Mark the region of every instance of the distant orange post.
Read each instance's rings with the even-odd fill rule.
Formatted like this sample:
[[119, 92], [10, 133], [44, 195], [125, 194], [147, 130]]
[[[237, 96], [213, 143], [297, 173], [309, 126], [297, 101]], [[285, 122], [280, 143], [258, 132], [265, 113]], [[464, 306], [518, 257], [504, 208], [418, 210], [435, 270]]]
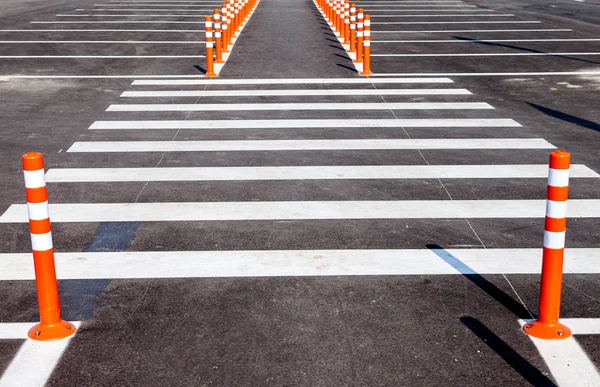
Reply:
[[205, 16], [206, 48], [206, 61], [207, 71], [204, 77], [215, 77], [218, 75], [214, 71], [214, 54], [212, 34], [212, 20], [210, 16]]
[[44, 163], [42, 154], [30, 152], [22, 156], [22, 162], [24, 171], [25, 185], [35, 272], [35, 277], [40, 318], [40, 322], [29, 330], [28, 335], [32, 340], [45, 341], [56, 340], [65, 338], [75, 333], [76, 329], [74, 325], [61, 319], [58, 289], [55, 267], [54, 252], [49, 215], [48, 199], [44, 173]]
[[365, 14], [364, 21], [364, 29], [363, 52], [363, 71], [359, 74], [362, 76], [366, 76], [373, 75], [370, 69], [370, 16]]

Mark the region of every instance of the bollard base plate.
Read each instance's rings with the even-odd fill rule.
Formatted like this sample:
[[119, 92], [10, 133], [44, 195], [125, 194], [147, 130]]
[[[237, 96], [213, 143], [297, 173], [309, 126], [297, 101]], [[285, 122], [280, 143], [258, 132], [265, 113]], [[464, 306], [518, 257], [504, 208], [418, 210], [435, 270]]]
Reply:
[[59, 323], [51, 325], [42, 325], [41, 323], [37, 324], [31, 328], [28, 332], [28, 338], [38, 341], [49, 341], [62, 339], [70, 336], [76, 332], [76, 327], [71, 323], [64, 321], [59, 322]]
[[369, 72], [362, 71], [359, 75], [362, 76], [369, 76], [373, 75], [373, 73], [369, 71]]
[[536, 321], [525, 324], [523, 328], [524, 332], [532, 336], [540, 339], [549, 340], [562, 340], [571, 337], [572, 333], [570, 329], [564, 325], [558, 322], [553, 324], [545, 323], [539, 321]]

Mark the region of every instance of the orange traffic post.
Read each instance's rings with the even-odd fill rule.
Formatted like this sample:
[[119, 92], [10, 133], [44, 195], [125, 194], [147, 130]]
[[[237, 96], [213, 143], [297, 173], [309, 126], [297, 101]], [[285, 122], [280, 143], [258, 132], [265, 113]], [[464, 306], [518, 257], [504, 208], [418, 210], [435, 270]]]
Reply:
[[214, 57], [213, 59], [214, 52], [212, 34], [212, 20], [210, 16], [206, 16], [205, 19], [206, 43], [206, 65], [207, 67], [205, 77], [215, 77], [218, 75], [214, 71]]
[[357, 50], [356, 58], [354, 63], [363, 63], [363, 46], [364, 26], [364, 22], [363, 18], [364, 18], [363, 10], [361, 7], [358, 11], [357, 35], [356, 52]]
[[222, 34], [222, 49], [223, 53], [228, 53], [229, 51], [228, 46], [229, 42], [228, 35], [228, 21], [226, 4], [224, 3], [221, 8], [221, 12]]
[[363, 49], [363, 71], [359, 74], [362, 76], [366, 76], [373, 75], [370, 69], [370, 16], [365, 14], [364, 21], [364, 26]]
[[351, 4], [350, 15], [350, 47], [348, 52], [351, 53], [355, 53], [356, 51], [356, 8], [355, 4]]
[[223, 60], [222, 51], [222, 47], [221, 24], [221, 17], [218, 9], [214, 9], [214, 18], [215, 32], [214, 30], [215, 38], [216, 63], [221, 64], [225, 63]]
[[76, 329], [74, 325], [61, 319], [58, 289], [55, 267], [54, 252], [49, 215], [48, 199], [44, 173], [44, 167], [43, 156], [38, 153], [31, 152], [22, 156], [30, 230], [35, 272], [35, 277], [40, 318], [40, 323], [32, 327], [28, 333], [29, 338], [40, 341], [47, 341], [65, 338], [75, 333]]
[[345, 2], [344, 7], [344, 27], [343, 25], [344, 31], [344, 44], [348, 45], [350, 42], [350, 6], [348, 2]]
[[336, 36], [341, 37], [341, 3], [338, 1], [336, 1], [335, 10], [335, 32]]
[[559, 317], [562, 281], [566, 226], [569, 172], [570, 164], [570, 154], [561, 150], [550, 153], [547, 198], [544, 238], [539, 307], [539, 315], [537, 320], [524, 326], [524, 331], [530, 335], [541, 339], [552, 340], [566, 339], [572, 335], [571, 330], [559, 322]]
[[233, 44], [233, 40], [235, 37], [235, 21], [233, 9], [231, 2], [227, 5], [228, 19], [229, 24], [228, 27], [228, 46], [232, 46]]

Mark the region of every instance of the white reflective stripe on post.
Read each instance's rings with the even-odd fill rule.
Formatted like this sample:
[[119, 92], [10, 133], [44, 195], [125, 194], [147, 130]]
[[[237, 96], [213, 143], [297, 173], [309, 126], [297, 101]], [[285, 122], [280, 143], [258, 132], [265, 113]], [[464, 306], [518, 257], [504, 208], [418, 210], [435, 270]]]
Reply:
[[221, 38], [221, 32], [215, 32], [215, 37], [217, 38]]
[[370, 30], [365, 30], [364, 32], [364, 36], [366, 37], [370, 37]]
[[562, 219], [567, 217], [567, 201], [555, 201], [547, 200], [546, 212], [546, 216], [552, 218], [558, 219]]
[[565, 244], [565, 232], [556, 232], [544, 231], [544, 247], [552, 249], [560, 249], [564, 248]]
[[366, 47], [370, 47], [370, 40], [364, 40], [363, 42], [363, 46]]
[[353, 22], [357, 21], [356, 20], [356, 16], [350, 16], [350, 20]]
[[208, 31], [206, 31], [206, 37], [207, 41], [208, 39], [212, 39], [212, 32]]
[[363, 37], [363, 32], [362, 31], [358, 31], [357, 34], [358, 37]]
[[45, 201], [40, 203], [27, 203], [27, 206], [29, 215], [29, 219], [34, 220], [44, 220], [49, 218], [49, 212], [48, 203], [49, 202]]
[[41, 234], [35, 234], [31, 233], [32, 250], [37, 251], [45, 251], [49, 250], [53, 248], [52, 237], [52, 232]]
[[358, 24], [358, 28], [364, 28], [364, 23], [360, 22]]
[[213, 48], [213, 43], [212, 41], [210, 42], [207, 41], [206, 43], [206, 47], [209, 48]]
[[215, 29], [220, 29], [221, 27], [220, 23], [215, 23]]
[[366, 20], [364, 20], [364, 25], [366, 26], [370, 26], [370, 20], [368, 19]]
[[210, 21], [208, 21], [205, 23], [205, 27], [208, 28], [212, 28], [212, 22]]
[[360, 18], [364, 18], [364, 13], [358, 13], [359, 20]]
[[[221, 17], [220, 14], [214, 14], [214, 18], [216, 21], [220, 21]], [[218, 24], [218, 22], [215, 23]]]
[[25, 185], [26, 188], [38, 188], [45, 187], [44, 169], [33, 171], [24, 171], [24, 175]]
[[549, 168], [548, 181], [548, 185], [556, 187], [564, 187], [568, 186], [569, 178], [569, 169], [557, 169]]

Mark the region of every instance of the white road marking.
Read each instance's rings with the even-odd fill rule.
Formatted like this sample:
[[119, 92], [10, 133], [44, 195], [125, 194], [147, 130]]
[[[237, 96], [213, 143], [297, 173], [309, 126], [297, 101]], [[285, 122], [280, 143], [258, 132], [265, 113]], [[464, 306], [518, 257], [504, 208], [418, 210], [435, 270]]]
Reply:
[[600, 318], [563, 318], [559, 320], [564, 324], [571, 329], [572, 333], [576, 335], [585, 335], [600, 334]]
[[373, 43], [476, 43], [499, 42], [513, 42], [517, 43], [526, 42], [589, 42], [600, 41], [600, 39], [591, 38], [589, 39], [451, 39], [429, 40], [372, 40]]
[[490, 109], [495, 109], [490, 104], [479, 102], [409, 102], [405, 103], [239, 103], [217, 104], [114, 104], [109, 106], [106, 111], [130, 112], [149, 111], [262, 111], [285, 110], [434, 110], [438, 109], [445, 110], [454, 110], [463, 109], [467, 110]]
[[93, 40], [76, 41], [74, 40], [61, 40], [57, 41], [49, 40], [38, 40], [36, 41], [0, 41], [0, 44], [201, 44], [206, 42], [204, 41], [144, 41], [122, 40], [111, 41]]
[[592, 75], [600, 75], [600, 70], [598, 71], [582, 71], [560, 72], [516, 72], [494, 73], [396, 73], [374, 74], [375, 77], [381, 76], [382, 77], [399, 76], [403, 77], [408, 76], [428, 76], [428, 75], [436, 77], [441, 76], [568, 76], [575, 75], [579, 76]]
[[131, 12], [188, 12], [190, 15], [189, 11], [202, 12], [197, 15], [207, 15], [208, 10], [200, 10], [178, 9], [156, 9], [124, 8], [126, 9], [120, 8], [115, 9], [109, 8], [94, 8], [92, 9], [77, 9], [77, 11], [91, 11], [114, 12], [126, 12], [124, 11]]
[[[14, 30], [0, 30], [0, 33], [7, 32], [42, 32], [46, 33], [50, 32], [54, 33], [75, 32], [95, 32], [93, 33], [102, 32], [134, 32], [157, 33], [196, 33], [205, 32], [205, 30], [198, 29], [196, 30], [188, 30], [176, 29], [170, 30], [148, 29], [16, 29]], [[184, 74], [180, 77], [186, 77]]]
[[108, 55], [104, 56], [98, 55], [74, 55], [70, 56], [66, 55], [56, 55], [58, 56], [51, 55], [27, 56], [0, 56], [0, 59], [129, 59], [144, 58], [161, 59], [184, 58], [204, 58], [204, 55], [174, 55], [170, 56], [158, 55]]
[[438, 22], [440, 21], [430, 22], [431, 21], [423, 22], [377, 22], [377, 25], [383, 25], [387, 24], [396, 25], [410, 25], [433, 24], [528, 24], [541, 23], [541, 21], [499, 21], [493, 20], [495, 21], [444, 21]]
[[[516, 16], [513, 14], [452, 14], [432, 15], [426, 14], [422, 15], [408, 14], [404, 14], [388, 15], [390, 14], [382, 15], [374, 15], [370, 14], [372, 19], [379, 18], [388, 18], [411, 17], [507, 17]], [[379, 22], [376, 23], [379, 24]]]
[[420, 127], [426, 128], [439, 127], [451, 128], [464, 127], [522, 127], [519, 123], [511, 119], [494, 119], [475, 118], [471, 119], [325, 119], [299, 119], [243, 120], [130, 120], [96, 121], [88, 129], [121, 130], [128, 129], [135, 130], [158, 129], [258, 129], [326, 128], [394, 128], [407, 127], [411, 128]]
[[518, 29], [484, 30], [476, 30], [471, 29], [467, 30], [418, 30], [378, 31], [372, 30], [371, 33], [374, 34], [378, 34], [387, 33], [391, 34], [400, 33], [446, 33], [479, 32], [542, 32], [572, 32], [572, 29]]
[[195, 17], [193, 18], [205, 17], [205, 15], [200, 14], [196, 15], [174, 14], [155, 14], [157, 15], [149, 14], [87, 14], [67, 15], [63, 15], [57, 14], [56, 17]]
[[203, 8], [220, 8], [220, 5], [199, 5], [177, 4], [154, 4], [134, 3], [122, 4], [113, 3], [109, 4], [94, 4], [94, 6], [99, 7], [103, 6], [106, 7], [164, 7], [174, 7], [172, 6], [180, 7]]
[[[383, 84], [388, 83], [393, 84], [416, 83], [453, 83], [452, 79], [446, 78], [390, 78], [386, 79], [380, 78], [376, 79], [364, 78], [289, 78], [257, 79], [243, 79], [185, 80], [146, 80], [134, 81], [131, 85], [273, 85], [296, 84], [315, 84], [319, 85], [332, 84]], [[342, 91], [349, 92], [353, 92], [354, 90], [351, 89]], [[239, 89], [234, 92], [239, 92]], [[287, 92], [283, 89], [282, 92]]]
[[[131, 97], [135, 98], [150, 97], [227, 97], [225, 96], [238, 97], [275, 96], [353, 96], [408, 95], [472, 95], [467, 89], [353, 89], [342, 89], [338, 90], [334, 89], [297, 89], [295, 90], [210, 90], [206, 91], [202, 90], [144, 91], [127, 91], [122, 93], [120, 97]], [[151, 81], [147, 84], [158, 84], [159, 81]], [[197, 84], [195, 83], [178, 83], [181, 84]], [[133, 82], [137, 85], [143, 84]], [[161, 83], [166, 85], [172, 83]]]
[[83, 20], [81, 21], [33, 21], [29, 23], [34, 24], [204, 24], [204, 22], [184, 21], [147, 21], [131, 20], [109, 21], [97, 21]]
[[[574, 336], [563, 340], [544, 340], [529, 336], [547, 365], [556, 381], [559, 386], [600, 386], [600, 374], [585, 352], [581, 347]], [[525, 324], [525, 321], [519, 320], [521, 326]]]
[[[326, 276], [381, 275], [450, 275], [473, 274], [473, 272], [451, 266], [429, 249], [384, 250], [269, 250], [229, 251], [105, 252], [87, 252], [55, 253], [58, 279], [195, 278], [220, 277]], [[481, 274], [540, 274], [541, 249], [449, 249], [443, 251], [458, 258], [475, 272]], [[33, 280], [33, 271], [27, 253], [0, 254], [0, 280]], [[564, 272], [598, 274], [600, 270], [598, 263], [600, 249], [566, 249]]]
[[512, 52], [510, 53], [442, 53], [420, 54], [393, 54], [389, 53], [385, 54], [371, 54], [371, 56], [382, 57], [489, 57], [512, 56], [595, 56], [600, 55], [600, 52], [560, 52], [556, 53], [536, 52], [528, 52], [524, 53], [520, 52], [516, 53]]
[[[272, 201], [250, 202], [165, 202], [143, 203], [93, 203], [49, 204], [52, 222], [116, 222], [211, 221], [264, 220], [310, 220], [329, 219], [333, 220], [354, 219], [448, 219], [541, 218], [545, 216], [546, 200], [412, 200], [404, 201], [383, 200], [379, 201]], [[569, 201], [568, 218], [600, 218], [600, 199], [573, 199]], [[29, 222], [26, 204], [12, 204], [0, 218], [0, 223], [25, 223]]]
[[200, 78], [205, 79], [204, 75], [0, 75], [0, 80], [21, 79], [121, 79], [144, 78]]
[[[225, 181], [238, 180], [242, 181], [259, 180], [347, 179], [456, 179], [467, 178], [471, 179], [528, 178], [548, 178], [548, 165], [434, 165], [400, 166], [393, 165], [377, 166], [350, 166], [294, 166], [272, 167], [186, 167], [164, 168], [51, 168], [46, 174], [46, 182], [51, 183], [74, 182], [113, 182], [136, 181]], [[600, 178], [597, 173], [585, 166], [571, 164], [570, 178]]]
[[227, 151], [283, 151], [330, 150], [377, 150], [430, 149], [554, 149], [557, 148], [542, 138], [519, 138], [515, 139], [380, 139], [320, 140], [272, 140], [208, 141], [109, 141], [75, 142], [66, 152], [128, 152], [194, 152]]
[[[31, 386], [44, 386], [50, 377], [63, 353], [65, 351], [74, 335], [62, 340], [50, 341], [44, 342], [28, 339], [26, 334], [27, 330], [33, 326], [33, 323], [18, 323], [21, 327], [15, 328], [24, 332], [24, 336], [19, 338], [25, 340], [21, 347], [3, 374], [0, 379], [0, 387]], [[82, 324], [79, 322], [72, 322], [77, 328]], [[3, 331], [1, 326], [6, 324], [0, 324], [0, 331]], [[16, 323], [10, 324], [14, 328]]]
[[444, 7], [467, 8], [475, 8], [475, 5], [455, 4], [425, 4], [421, 5], [413, 4], [415, 5], [407, 4], [402, 4], [380, 5], [370, 5], [361, 3], [360, 6], [362, 8], [366, 11], [371, 8], [378, 8], [382, 7], [389, 8], [415, 7], [440, 7], [440, 6]]

